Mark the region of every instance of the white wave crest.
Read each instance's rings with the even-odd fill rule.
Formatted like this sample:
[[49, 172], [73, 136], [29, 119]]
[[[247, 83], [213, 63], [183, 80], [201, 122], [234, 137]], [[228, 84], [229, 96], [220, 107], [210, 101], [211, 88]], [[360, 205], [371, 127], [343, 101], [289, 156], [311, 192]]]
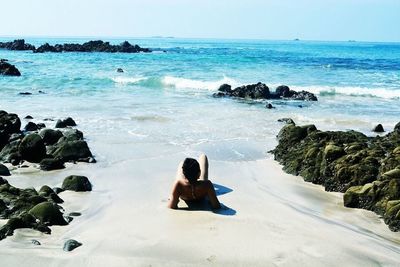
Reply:
[[230, 78], [226, 77], [220, 80], [216, 81], [205, 81], [189, 79], [170, 76], [166, 76], [162, 79], [162, 83], [166, 86], [168, 86], [180, 89], [197, 89], [212, 90], [216, 90], [223, 84], [229, 84], [235, 87], [238, 83], [234, 80]]
[[388, 99], [400, 99], [400, 90], [385, 88], [377, 88], [357, 87], [353, 87], [345, 86], [341, 87], [325, 86], [291, 86], [290, 88], [297, 91], [305, 90], [322, 96], [333, 95], [339, 95], [367, 97], [376, 97]]
[[146, 77], [130, 77], [118, 76], [111, 79], [116, 83], [121, 84], [134, 84], [147, 79]]

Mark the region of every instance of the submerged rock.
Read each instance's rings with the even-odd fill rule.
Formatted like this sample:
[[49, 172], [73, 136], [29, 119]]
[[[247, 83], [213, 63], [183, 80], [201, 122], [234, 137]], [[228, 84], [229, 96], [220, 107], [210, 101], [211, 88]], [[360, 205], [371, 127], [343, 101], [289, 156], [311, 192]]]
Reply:
[[400, 231], [400, 204], [400, 163], [400, 132], [394, 131], [382, 137], [368, 137], [361, 133], [353, 131], [344, 132], [336, 131], [319, 131], [313, 126], [296, 126], [291, 123], [282, 128], [278, 135], [278, 146], [272, 151], [276, 160], [282, 163], [284, 170], [289, 173], [301, 176], [307, 181], [323, 185], [327, 191], [336, 191], [343, 192], [344, 203], [345, 207], [360, 208], [371, 210], [382, 216], [392, 231]]
[[42, 223], [46, 225], [66, 225], [68, 224], [63, 217], [63, 215], [57, 205], [49, 202], [43, 202], [36, 205], [31, 209], [29, 210], [29, 214], [30, 214], [40, 221]]

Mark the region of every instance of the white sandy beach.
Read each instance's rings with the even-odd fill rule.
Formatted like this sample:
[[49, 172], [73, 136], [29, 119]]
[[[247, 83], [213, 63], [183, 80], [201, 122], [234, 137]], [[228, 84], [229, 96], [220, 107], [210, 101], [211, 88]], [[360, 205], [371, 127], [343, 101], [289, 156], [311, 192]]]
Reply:
[[[52, 235], [47, 235], [31, 230], [17, 230], [14, 235], [0, 242], [1, 266], [209, 266], [396, 266], [400, 259], [400, 234], [391, 232], [374, 213], [363, 210], [347, 209], [343, 207], [341, 194], [324, 192], [322, 187], [303, 182], [301, 178], [283, 173], [280, 166], [271, 159], [248, 162], [226, 162], [210, 160], [210, 178], [220, 190], [219, 200], [228, 208], [218, 213], [207, 211], [168, 210], [165, 206], [177, 164], [184, 154], [128, 160], [111, 166], [79, 164], [69, 166], [66, 170], [34, 175], [15, 174], [8, 180], [15, 186], [24, 186], [27, 182], [39, 186], [45, 183], [54, 186], [60, 185], [66, 173], [83, 174], [88, 176], [94, 185], [93, 193], [64, 192], [59, 195], [66, 201], [63, 205], [67, 212], [77, 211], [83, 214], [65, 227], [52, 226]], [[69, 253], [62, 251], [63, 244], [69, 237], [82, 242], [83, 246]], [[32, 238], [39, 240], [42, 245], [37, 247], [31, 243]]]

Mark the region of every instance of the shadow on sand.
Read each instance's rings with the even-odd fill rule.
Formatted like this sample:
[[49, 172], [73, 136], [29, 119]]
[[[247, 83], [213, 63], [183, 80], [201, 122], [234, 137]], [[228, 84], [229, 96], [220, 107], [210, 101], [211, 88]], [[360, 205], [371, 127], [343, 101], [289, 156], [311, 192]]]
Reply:
[[[185, 201], [188, 207], [186, 208], [182, 208], [183, 210], [198, 211], [210, 211], [216, 214], [227, 216], [232, 216], [236, 214], [236, 210], [233, 209], [221, 203], [221, 208], [215, 210], [211, 209], [209, 201], [206, 199], [202, 199], [204, 200], [194, 201]], [[232, 192], [233, 190], [227, 187], [217, 184], [213, 183], [215, 190], [217, 196], [223, 195], [227, 193]]]

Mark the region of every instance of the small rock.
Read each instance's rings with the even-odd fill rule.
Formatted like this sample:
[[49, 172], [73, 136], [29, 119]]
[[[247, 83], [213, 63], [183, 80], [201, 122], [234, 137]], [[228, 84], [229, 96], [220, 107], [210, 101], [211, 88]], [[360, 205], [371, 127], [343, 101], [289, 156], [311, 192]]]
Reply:
[[28, 92], [20, 92], [19, 95], [32, 95], [32, 93]]
[[68, 224], [63, 217], [63, 216], [57, 205], [51, 203], [46, 201], [38, 204], [33, 207], [33, 208], [29, 210], [29, 214], [33, 215], [33, 216], [41, 222], [45, 224], [52, 225], [66, 225]]
[[279, 121], [277, 122], [283, 122], [287, 124], [291, 124], [295, 125], [295, 122], [290, 118], [282, 118], [277, 120]]
[[83, 176], [72, 175], [65, 178], [62, 185], [62, 189], [67, 190], [69, 190], [79, 192], [90, 191], [92, 190], [92, 186], [88, 178], [84, 176]]
[[266, 106], [267, 109], [274, 109], [275, 107], [270, 103], [269, 102]]
[[117, 72], [119, 73], [123, 73], [125, 71], [121, 68], [117, 68]]
[[382, 124], [379, 124], [375, 126], [372, 130], [374, 132], [380, 133], [384, 132], [384, 128], [383, 128]]
[[66, 241], [64, 245], [63, 250], [68, 252], [73, 250], [82, 245], [83, 244], [75, 240], [71, 239], [70, 239]]
[[32, 239], [31, 242], [32, 244], [37, 245], [41, 245], [41, 244], [38, 240]]
[[81, 213], [77, 212], [72, 212], [67, 215], [70, 216], [76, 217], [81, 216]]
[[28, 122], [24, 128], [24, 131], [30, 132], [28, 131], [34, 131], [38, 130], [38, 126], [34, 123], [32, 122]]
[[55, 129], [56, 128], [65, 128], [69, 126], [76, 126], [76, 124], [74, 120], [71, 118], [69, 117], [64, 120], [58, 120], [56, 123]]
[[47, 128], [45, 127], [47, 126], [43, 123], [37, 123], [38, 130], [39, 129]]
[[43, 170], [48, 171], [52, 170], [56, 170], [65, 168], [63, 161], [59, 159], [51, 158], [46, 158], [41, 161], [40, 162], [40, 169]]
[[29, 115], [28, 115], [23, 119], [33, 119], [33, 117]]
[[0, 163], [0, 175], [3, 176], [9, 176], [11, 175], [8, 168], [4, 165]]

